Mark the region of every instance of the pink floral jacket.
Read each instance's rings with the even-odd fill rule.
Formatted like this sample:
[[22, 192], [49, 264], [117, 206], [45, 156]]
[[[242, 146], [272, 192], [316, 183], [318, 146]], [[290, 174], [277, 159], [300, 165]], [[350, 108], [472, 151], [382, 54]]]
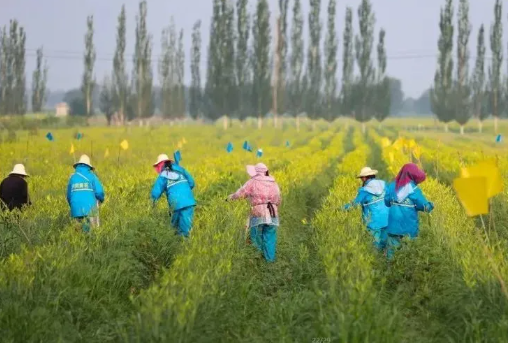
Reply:
[[[281, 201], [281, 196], [279, 187], [272, 176], [256, 175], [248, 181], [235, 193], [229, 196], [231, 200], [246, 199], [251, 203], [250, 226], [252, 227], [262, 224], [275, 225], [279, 226], [278, 211]], [[268, 206], [269, 202], [272, 204], [275, 216], [272, 215]]]

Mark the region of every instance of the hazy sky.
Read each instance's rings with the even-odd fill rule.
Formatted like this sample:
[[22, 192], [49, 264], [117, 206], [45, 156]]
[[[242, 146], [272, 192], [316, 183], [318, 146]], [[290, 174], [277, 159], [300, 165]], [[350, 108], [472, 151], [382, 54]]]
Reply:
[[[117, 19], [122, 4], [126, 5], [128, 20], [128, 35], [127, 58], [130, 68], [134, 47], [135, 16], [138, 8], [138, 0], [0, 0], [0, 25], [8, 24], [10, 19], [17, 19], [27, 30], [27, 82], [31, 83], [31, 75], [35, 62], [35, 50], [43, 45], [50, 69], [48, 83], [50, 90], [65, 89], [79, 86], [83, 69], [82, 57], [87, 15], [93, 14], [95, 18], [95, 40], [97, 55], [95, 71], [98, 82], [111, 70], [114, 51]], [[376, 26], [385, 28], [387, 32], [388, 74], [402, 80], [406, 95], [416, 97], [431, 85], [436, 66], [439, 11], [445, 0], [372, 0], [376, 16]], [[208, 45], [212, 0], [148, 0], [148, 28], [154, 39], [153, 59], [157, 60], [160, 53], [160, 39], [162, 29], [170, 23], [170, 18], [174, 17], [177, 27], [185, 30], [185, 51], [188, 58], [192, 26], [198, 20], [202, 20], [203, 50], [202, 70], [206, 64], [206, 49]], [[493, 8], [495, 0], [470, 0], [470, 14], [472, 25], [472, 32], [470, 48], [471, 54], [475, 55], [477, 30], [483, 22], [489, 29], [493, 16]], [[346, 6], [353, 6], [355, 15], [360, 0], [337, 0], [338, 12], [337, 23], [341, 39]], [[270, 8], [273, 16], [272, 23], [278, 11], [278, 0], [269, 0]], [[322, 0], [322, 24], [325, 29], [327, 0]], [[306, 18], [309, 0], [302, 0]], [[257, 0], [250, 0], [251, 14]], [[187, 82], [190, 74], [188, 64], [185, 69]], [[506, 14], [504, 12], [503, 19], [506, 27]], [[508, 33], [504, 39], [508, 43]], [[155, 82], [159, 81], [155, 72]], [[357, 24], [355, 19], [355, 29], [357, 32]], [[156, 73], [156, 62], [153, 66]]]

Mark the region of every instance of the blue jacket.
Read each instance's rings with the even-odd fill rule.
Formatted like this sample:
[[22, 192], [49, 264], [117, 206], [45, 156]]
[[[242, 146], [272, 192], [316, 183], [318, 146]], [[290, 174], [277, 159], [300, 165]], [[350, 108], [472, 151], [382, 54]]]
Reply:
[[177, 210], [196, 205], [196, 202], [192, 190], [195, 185], [194, 179], [192, 177], [183, 167], [173, 164], [172, 166], [172, 170], [165, 170], [160, 173], [151, 191], [151, 197], [154, 202], [157, 200], [165, 193], [167, 198], [169, 207], [173, 210]]
[[78, 217], [84, 217], [90, 215], [92, 210], [97, 209], [97, 202], [103, 202], [105, 198], [104, 190], [102, 185], [97, 176], [92, 171], [90, 167], [81, 164], [76, 166], [74, 174], [70, 177], [67, 189], [67, 200], [71, 209], [71, 216], [75, 218]]
[[367, 181], [365, 185], [358, 190], [358, 193], [352, 204], [354, 206], [362, 205], [362, 218], [365, 224], [369, 229], [376, 230], [388, 227], [388, 220], [389, 210], [384, 201], [386, 183], [381, 180], [372, 179]]
[[396, 192], [395, 189], [395, 182], [392, 182], [387, 188], [385, 199], [386, 206], [390, 207], [389, 216], [389, 221], [387, 233], [394, 235], [407, 235], [413, 238], [418, 236], [419, 232], [419, 228], [418, 211], [431, 212], [434, 207], [433, 203], [429, 202], [425, 197], [420, 189], [412, 182], [403, 187]]

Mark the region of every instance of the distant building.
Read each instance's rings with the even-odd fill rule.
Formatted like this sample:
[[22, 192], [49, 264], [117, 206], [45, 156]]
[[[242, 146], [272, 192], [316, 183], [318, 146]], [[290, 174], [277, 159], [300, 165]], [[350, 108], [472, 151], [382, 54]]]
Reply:
[[60, 103], [59, 102], [56, 106], [56, 117], [65, 117], [69, 115], [70, 109], [68, 104], [64, 102]]

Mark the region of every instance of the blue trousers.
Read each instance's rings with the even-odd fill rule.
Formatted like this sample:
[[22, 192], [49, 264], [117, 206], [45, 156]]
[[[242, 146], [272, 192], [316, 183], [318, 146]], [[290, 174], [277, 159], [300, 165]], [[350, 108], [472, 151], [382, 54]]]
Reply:
[[277, 226], [271, 225], [262, 224], [250, 228], [250, 235], [252, 244], [260, 251], [262, 252], [266, 261], [270, 262], [274, 262], [276, 253], [277, 231]]
[[182, 209], [173, 211], [171, 221], [171, 225], [177, 230], [177, 234], [182, 235], [180, 236], [188, 237], [192, 228], [193, 219], [194, 215], [194, 206], [190, 206]]
[[379, 250], [379, 251], [383, 251], [386, 248], [388, 236], [387, 234], [386, 227], [385, 228], [377, 229], [376, 230], [368, 228], [369, 233], [371, 234], [374, 240], [373, 243], [375, 248]]

